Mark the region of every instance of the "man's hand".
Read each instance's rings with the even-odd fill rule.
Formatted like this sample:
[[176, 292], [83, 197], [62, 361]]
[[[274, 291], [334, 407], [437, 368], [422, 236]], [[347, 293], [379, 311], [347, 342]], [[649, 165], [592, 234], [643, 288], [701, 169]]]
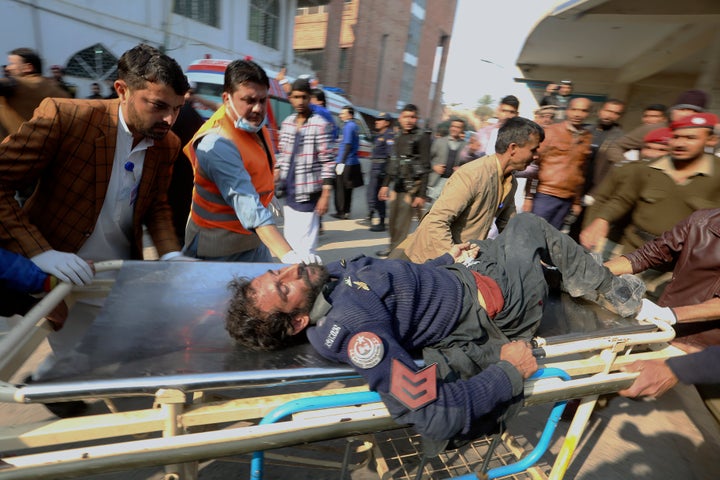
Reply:
[[589, 250], [593, 250], [596, 247], [600, 240], [607, 237], [609, 230], [609, 221], [600, 218], [593, 220], [589, 226], [581, 231], [579, 238], [581, 245]]
[[425, 198], [423, 197], [418, 196], [413, 198], [411, 206], [414, 208], [420, 209], [424, 208], [426, 201], [425, 203]]
[[454, 244], [448, 252], [453, 258], [455, 263], [463, 263], [469, 260], [475, 259], [479, 252], [479, 246], [476, 244], [472, 244], [469, 242], [465, 242], [461, 244]]
[[628, 397], [636, 397], [640, 396], [659, 397], [678, 383], [678, 379], [672, 371], [667, 365], [664, 360], [639, 360], [620, 369], [625, 372], [640, 372], [640, 374], [635, 380], [631, 387], [627, 389], [619, 391], [619, 394]]
[[389, 200], [389, 187], [385, 186], [379, 189], [378, 196], [378, 200], [382, 201], [386, 201]]
[[650, 321], [659, 320], [671, 325], [677, 324], [677, 318], [671, 307], [661, 307], [648, 299], [643, 299], [641, 308], [636, 317], [637, 320], [644, 321]]
[[288, 264], [295, 264], [299, 263], [310, 264], [322, 264], [322, 259], [317, 255], [309, 252], [301, 253], [291, 250], [282, 256], [281, 263]]
[[532, 212], [533, 203], [533, 199], [531, 198], [527, 198], [523, 200], [522, 211], [525, 212]]
[[322, 193], [316, 205], [315, 209], [315, 213], [320, 216], [322, 216], [326, 214], [328, 210], [330, 194], [331, 190], [327, 189], [323, 189]]
[[93, 274], [93, 269], [87, 262], [76, 255], [71, 253], [61, 252], [54, 250], [48, 250], [29, 259], [43, 271], [56, 277], [61, 281], [68, 282], [78, 285], [86, 285], [92, 282]]
[[54, 331], [59, 331], [63, 326], [68, 315], [68, 308], [66, 303], [62, 300], [46, 317], [50, 323]]
[[196, 262], [201, 261], [201, 259], [180, 254], [181, 255], [174, 256], [168, 259], [167, 260], [167, 261], [176, 262]]
[[532, 355], [532, 349], [529, 343], [525, 341], [520, 341], [516, 340], [505, 344], [501, 347], [500, 359], [507, 361], [515, 367], [525, 380], [537, 371], [538, 367], [536, 358]]

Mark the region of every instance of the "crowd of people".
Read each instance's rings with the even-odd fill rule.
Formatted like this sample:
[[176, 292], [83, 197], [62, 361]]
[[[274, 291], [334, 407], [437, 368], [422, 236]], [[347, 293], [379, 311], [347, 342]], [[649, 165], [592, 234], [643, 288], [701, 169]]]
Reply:
[[[8, 58], [8, 78], [0, 79], [0, 121], [5, 139], [0, 145], [0, 290], [4, 315], [26, 311], [34, 300], [16, 293], [41, 294], [60, 281], [86, 285], [94, 278], [93, 262], [112, 259], [143, 259], [143, 228], [147, 229], [161, 261], [279, 262], [294, 265], [235, 283], [226, 328], [238, 342], [254, 348], [277, 348], [303, 330], [321, 355], [353, 365], [383, 397], [397, 421], [413, 423], [431, 442], [459, 442], [496, 429], [522, 397], [522, 382], [538, 368], [528, 342], [537, 329], [548, 288], [542, 268], [556, 266], [568, 295], [592, 300], [623, 316], [664, 321], [676, 325], [679, 346], [689, 353], [677, 359], [630, 365], [641, 376], [624, 395], [659, 395], [677, 383], [719, 384], [720, 334], [720, 159], [715, 154], [718, 118], [706, 110], [708, 95], [695, 89], [683, 93], [673, 106], [648, 105], [640, 126], [626, 133], [619, 124], [626, 103], [609, 98], [595, 111], [592, 100], [573, 93], [572, 81], [550, 84], [533, 121], [518, 116], [519, 100], [510, 94], [500, 100], [494, 122], [472, 133], [465, 118], [449, 118], [447, 134], [436, 138], [419, 124], [419, 107], [406, 103], [395, 120], [386, 112], [377, 117], [367, 180], [363, 174], [353, 105], [344, 106], [337, 125], [324, 104], [324, 94], [304, 78], [284, 82], [293, 113], [282, 121], [276, 150], [266, 124], [270, 82], [263, 68], [249, 59], [232, 61], [225, 71], [222, 100], [204, 123], [192, 109], [191, 87], [176, 60], [143, 43], [122, 54], [112, 89], [118, 98], [103, 98], [97, 82], [90, 97], [79, 100], [58, 66], [51, 79], [43, 77], [40, 56], [28, 49], [13, 49]], [[369, 256], [323, 266], [317, 251], [323, 215], [351, 219], [353, 189], [366, 184], [368, 215], [358, 222], [375, 232], [388, 231], [390, 247]], [[93, 302], [54, 312], [50, 343], [56, 356], [73, 346], [101, 308]], [[420, 397], [404, 394], [403, 377], [430, 380]], [[421, 352], [431, 370], [419, 370], [411, 358]], [[180, 191], [185, 210], [174, 211], [169, 200]], [[715, 389], [702, 390], [710, 405], [717, 401]]]

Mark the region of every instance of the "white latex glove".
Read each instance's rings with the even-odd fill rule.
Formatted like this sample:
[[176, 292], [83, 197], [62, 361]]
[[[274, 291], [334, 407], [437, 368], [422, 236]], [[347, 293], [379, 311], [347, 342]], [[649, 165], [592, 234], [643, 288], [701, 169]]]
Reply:
[[670, 325], [675, 325], [678, 319], [670, 307], [661, 307], [658, 305], [647, 299], [642, 299], [642, 306], [635, 319], [642, 321], [660, 320]]
[[201, 261], [201, 259], [196, 258], [183, 255], [181, 251], [172, 251], [174, 252], [169, 252], [160, 257], [159, 261], [175, 261], [192, 262]]
[[343, 173], [345, 168], [345, 164], [343, 163], [338, 163], [335, 168], [336, 175], [341, 176]]
[[281, 259], [281, 263], [288, 264], [295, 264], [299, 263], [312, 264], [310, 263], [322, 264], [322, 259], [318, 255], [307, 252], [303, 254], [298, 253], [294, 250], [291, 250], [284, 255]]
[[197, 258], [186, 256], [181, 254], [168, 259], [167, 260], [167, 261], [176, 262], [195, 262], [200, 261], [202, 260]]
[[46, 273], [53, 275], [61, 281], [68, 282], [78, 285], [88, 285], [92, 280], [94, 275], [92, 269], [88, 263], [75, 254], [53, 250], [48, 250], [29, 259], [39, 268]]

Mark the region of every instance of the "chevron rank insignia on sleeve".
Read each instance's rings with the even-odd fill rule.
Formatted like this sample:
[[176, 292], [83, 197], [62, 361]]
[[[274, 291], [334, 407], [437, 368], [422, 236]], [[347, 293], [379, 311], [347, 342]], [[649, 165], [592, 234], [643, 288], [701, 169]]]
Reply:
[[390, 394], [409, 409], [413, 411], [417, 410], [436, 400], [437, 398], [437, 380], [436, 376], [437, 364], [432, 364], [416, 372], [408, 368], [401, 362], [397, 359], [393, 359], [391, 369]]

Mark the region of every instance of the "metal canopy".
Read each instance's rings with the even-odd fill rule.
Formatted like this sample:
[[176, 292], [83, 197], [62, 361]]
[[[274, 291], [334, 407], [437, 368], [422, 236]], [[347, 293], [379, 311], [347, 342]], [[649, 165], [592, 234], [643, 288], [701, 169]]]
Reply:
[[[528, 37], [516, 62], [527, 80], [541, 81], [542, 85], [568, 78], [575, 80], [577, 93], [598, 93], [628, 98], [641, 92], [643, 86], [664, 87], [674, 92], [695, 87], [711, 91], [717, 74], [717, 53], [720, 48], [720, 3], [715, 0], [691, 0], [679, 2], [672, 0], [580, 0], [563, 2], [538, 23]], [[538, 88], [533, 90], [538, 99], [542, 94], [542, 89]], [[658, 100], [670, 103], [669, 96]]]

